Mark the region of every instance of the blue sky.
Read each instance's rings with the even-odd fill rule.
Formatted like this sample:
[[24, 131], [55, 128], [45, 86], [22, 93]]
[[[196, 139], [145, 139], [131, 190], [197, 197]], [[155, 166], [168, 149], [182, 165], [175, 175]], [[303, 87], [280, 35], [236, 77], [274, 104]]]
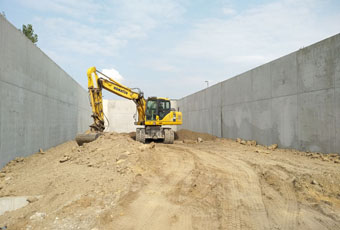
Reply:
[[[39, 37], [38, 46], [61, 67], [85, 88], [87, 87], [86, 69], [95, 65], [99, 70], [103, 70], [129, 87], [140, 87], [147, 96], [157, 96], [179, 98], [205, 88], [207, 80], [212, 85], [299, 49], [336, 34], [340, 32], [340, 0], [278, 0], [274, 1], [264, 0], [241, 0], [237, 1], [223, 0], [110, 0], [0, 0], [0, 12], [5, 12], [7, 19], [19, 29], [24, 24], [31, 23]], [[106, 99], [117, 99], [112, 94], [104, 93]]]

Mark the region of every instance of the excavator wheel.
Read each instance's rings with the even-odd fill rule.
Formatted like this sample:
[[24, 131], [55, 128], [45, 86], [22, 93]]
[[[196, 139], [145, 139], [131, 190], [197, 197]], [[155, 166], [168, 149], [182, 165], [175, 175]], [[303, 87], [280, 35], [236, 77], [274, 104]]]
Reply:
[[87, 134], [78, 134], [75, 139], [78, 145], [81, 146], [85, 143], [88, 143], [93, 141], [97, 139], [101, 134], [99, 133], [89, 133]]
[[164, 129], [164, 144], [173, 144], [174, 140], [174, 133], [172, 129]]
[[136, 141], [143, 143], [145, 143], [145, 129], [143, 128], [137, 128], [136, 131]]
[[140, 128], [137, 128], [136, 131], [136, 141], [139, 142], [140, 142]]
[[145, 143], [146, 140], [145, 135], [145, 129], [143, 128], [141, 129], [140, 130], [140, 141], [141, 143]]

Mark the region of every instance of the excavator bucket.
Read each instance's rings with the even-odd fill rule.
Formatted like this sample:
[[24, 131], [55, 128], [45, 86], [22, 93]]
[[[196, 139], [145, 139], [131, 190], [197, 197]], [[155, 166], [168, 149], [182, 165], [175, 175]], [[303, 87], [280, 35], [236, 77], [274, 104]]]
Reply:
[[78, 145], [81, 146], [85, 143], [88, 143], [93, 141], [97, 139], [101, 134], [99, 133], [86, 133], [84, 134], [78, 134], [75, 139]]

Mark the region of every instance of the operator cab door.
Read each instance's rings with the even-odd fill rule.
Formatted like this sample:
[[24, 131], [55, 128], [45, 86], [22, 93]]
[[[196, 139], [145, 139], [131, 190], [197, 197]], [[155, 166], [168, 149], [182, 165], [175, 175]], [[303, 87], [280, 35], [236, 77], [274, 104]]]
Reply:
[[159, 99], [158, 102], [158, 115], [160, 120], [162, 120], [169, 112], [170, 114], [171, 108], [170, 101], [161, 99]]
[[148, 99], [146, 103], [146, 121], [155, 121], [156, 119], [156, 115], [158, 115], [158, 104], [157, 99]]

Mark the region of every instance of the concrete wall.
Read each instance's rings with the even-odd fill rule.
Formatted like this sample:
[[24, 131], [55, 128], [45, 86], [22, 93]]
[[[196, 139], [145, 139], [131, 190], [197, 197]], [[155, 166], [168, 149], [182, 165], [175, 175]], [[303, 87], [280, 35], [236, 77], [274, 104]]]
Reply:
[[340, 152], [340, 34], [334, 36], [244, 73], [203, 90], [178, 100], [178, 106], [183, 113], [183, 123], [182, 128], [200, 132], [206, 132], [221, 137], [251, 139], [257, 140], [261, 144], [269, 145], [276, 142], [280, 147], [321, 152]]
[[0, 15], [0, 125], [0, 168], [15, 157], [28, 155], [38, 151], [39, 148], [46, 149], [57, 145], [74, 138], [77, 133], [85, 131], [90, 123], [90, 110], [87, 92], [35, 45], [29, 40], [16, 28]]
[[[108, 127], [104, 130], [110, 132], [112, 131], [121, 133], [122, 132], [132, 132], [136, 131], [136, 125], [134, 125], [135, 120], [134, 116], [136, 113], [136, 106], [133, 101], [125, 100], [109, 100], [103, 99], [103, 107], [104, 113], [107, 118], [108, 122], [105, 119], [105, 126]], [[171, 108], [177, 108], [177, 100], [171, 100]], [[176, 131], [178, 126], [166, 126], [171, 128]]]
[[104, 113], [109, 122], [105, 119], [105, 126], [107, 127], [105, 131], [106, 131], [112, 132], [111, 131], [122, 133], [120, 132], [132, 132], [136, 130], [136, 126], [134, 125], [135, 119], [134, 120], [134, 115], [136, 112], [136, 106], [134, 102], [133, 101], [125, 100], [105, 100], [104, 98], [103, 103], [103, 107]]

